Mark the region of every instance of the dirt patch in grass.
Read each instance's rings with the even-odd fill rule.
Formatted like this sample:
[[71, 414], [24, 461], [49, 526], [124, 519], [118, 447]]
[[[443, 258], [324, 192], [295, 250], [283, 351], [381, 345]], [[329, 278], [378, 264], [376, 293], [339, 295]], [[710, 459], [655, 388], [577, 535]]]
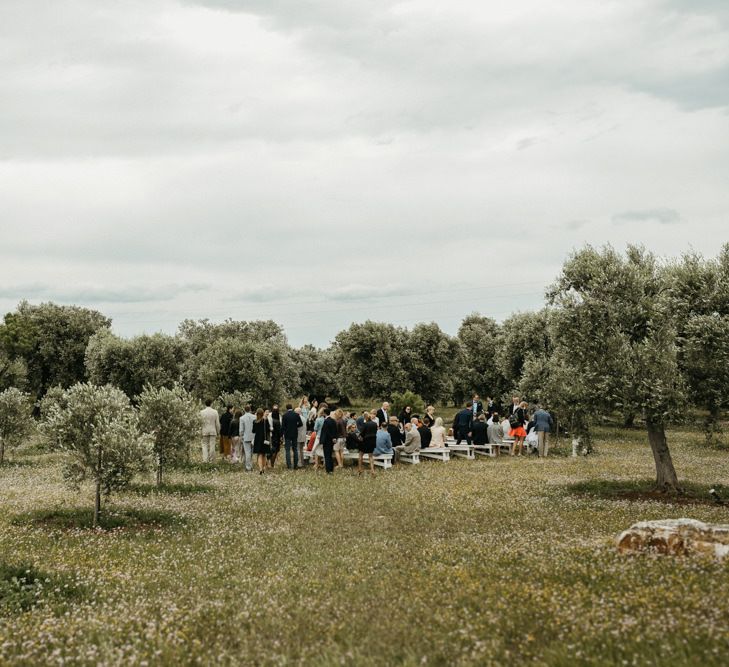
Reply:
[[[124, 508], [120, 509], [115, 508], [102, 511], [97, 529], [106, 531], [159, 529], [184, 525], [184, 519], [176, 513], [158, 510]], [[13, 525], [30, 525], [47, 529], [73, 530], [93, 528], [93, 511], [85, 508], [71, 508], [67, 509], [37, 510], [15, 516], [12, 520]]]
[[570, 485], [566, 487], [567, 492], [571, 494], [613, 500], [650, 501], [674, 505], [718, 505], [717, 501], [710, 495], [710, 489], [714, 489], [720, 498], [729, 506], [729, 488], [719, 485], [705, 485], [688, 482], [681, 482], [682, 492], [677, 494], [667, 493], [656, 489], [654, 480], [589, 480]]

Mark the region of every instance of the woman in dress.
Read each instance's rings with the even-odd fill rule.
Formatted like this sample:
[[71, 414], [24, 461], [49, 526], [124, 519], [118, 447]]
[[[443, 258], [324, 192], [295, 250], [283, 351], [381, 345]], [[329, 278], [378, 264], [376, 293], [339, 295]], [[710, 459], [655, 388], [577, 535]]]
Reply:
[[242, 416], [241, 410], [237, 409], [234, 413], [233, 418], [230, 424], [230, 431], [232, 455], [232, 462], [235, 463], [242, 460], [241, 453], [241, 440], [239, 432], [240, 424], [240, 420]]
[[514, 411], [509, 421], [510, 427], [510, 436], [514, 438], [514, 444], [511, 452], [511, 456], [517, 455], [521, 457], [525, 438], [528, 436], [524, 427], [527, 422], [527, 412], [528, 404], [523, 400]]
[[435, 425], [431, 429], [431, 433], [432, 435], [429, 447], [445, 447], [446, 430], [443, 424], [443, 420], [440, 416], [435, 419]]
[[306, 427], [310, 410], [310, 406], [307, 396], [302, 396], [299, 406], [300, 410], [300, 415], [303, 423], [305, 427]]
[[253, 446], [253, 452], [257, 457], [257, 462], [259, 470], [259, 474], [263, 475], [265, 471], [267, 455], [270, 451], [269, 440], [270, 436], [269, 423], [267, 419], [264, 419], [264, 412], [262, 408], [258, 408], [256, 412], [256, 418], [253, 424], [253, 433], [254, 437]]
[[278, 404], [274, 405], [270, 414], [268, 417], [271, 439], [271, 453], [269, 459], [271, 468], [275, 467], [276, 458], [281, 446], [282, 438], [282, 430]]
[[307, 418], [307, 427], [308, 431], [314, 431], [314, 423], [318, 416], [319, 408], [318, 401], [314, 398], [311, 403], [311, 404]]
[[326, 418], [324, 414], [324, 407], [320, 407], [313, 425], [313, 430], [316, 434], [316, 437], [312, 454], [314, 470], [318, 470], [320, 457], [323, 457], [323, 447], [319, 441], [322, 427]]
[[[369, 412], [364, 412], [365, 421], [362, 433], [362, 442], [359, 447], [358, 474], [361, 475], [364, 470], [363, 465], [363, 458], [364, 454], [368, 454], [371, 475], [374, 475], [374, 460], [372, 456], [376, 446], [378, 427], [377, 423], [373, 421]], [[386, 430], [386, 425], [383, 426]]]
[[430, 422], [431, 430], [436, 420], [435, 413], [435, 409], [433, 405], [429, 405], [426, 407], [425, 416], [427, 416], [430, 420]]
[[404, 426], [406, 424], [411, 423], [412, 414], [412, 410], [411, 406], [406, 406], [401, 412], [398, 418], [400, 423]]

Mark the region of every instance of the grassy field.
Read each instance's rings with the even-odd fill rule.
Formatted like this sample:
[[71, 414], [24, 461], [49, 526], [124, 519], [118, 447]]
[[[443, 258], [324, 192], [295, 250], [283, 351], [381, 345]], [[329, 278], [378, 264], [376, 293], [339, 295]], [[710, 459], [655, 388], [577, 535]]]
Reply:
[[[58, 460], [34, 450], [19, 455], [0, 470], [0, 664], [276, 664], [439, 665], [466, 664], [725, 665], [729, 649], [729, 565], [692, 558], [617, 555], [614, 536], [637, 520], [684, 516], [729, 524], [729, 509], [702, 502], [687, 504], [625, 499], [622, 489], [637, 489], [653, 475], [652, 458], [642, 432], [600, 431], [595, 456], [580, 458], [427, 462], [359, 479], [351, 467], [330, 477], [308, 470], [294, 473], [279, 469], [262, 477], [225, 466], [193, 466], [169, 473], [170, 488], [158, 494], [147, 482], [110, 500], [107, 531], [75, 527], [90, 518], [90, 490], [80, 495], [63, 487]], [[694, 435], [669, 433], [677, 471], [700, 498], [712, 483], [729, 483], [729, 454], [705, 449]]]

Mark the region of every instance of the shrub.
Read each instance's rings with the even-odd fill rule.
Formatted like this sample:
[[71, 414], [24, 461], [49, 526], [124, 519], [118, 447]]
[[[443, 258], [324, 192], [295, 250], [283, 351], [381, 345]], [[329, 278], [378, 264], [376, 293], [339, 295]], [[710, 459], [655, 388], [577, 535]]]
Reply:
[[402, 393], [395, 393], [392, 395], [391, 406], [391, 414], [395, 415], [399, 415], [402, 410], [407, 406], [411, 406], [413, 414], [422, 414], [426, 407], [423, 398], [409, 390]]
[[3, 463], [5, 450], [18, 446], [34, 428], [31, 414], [30, 396], [16, 388], [12, 387], [0, 392], [0, 464]]

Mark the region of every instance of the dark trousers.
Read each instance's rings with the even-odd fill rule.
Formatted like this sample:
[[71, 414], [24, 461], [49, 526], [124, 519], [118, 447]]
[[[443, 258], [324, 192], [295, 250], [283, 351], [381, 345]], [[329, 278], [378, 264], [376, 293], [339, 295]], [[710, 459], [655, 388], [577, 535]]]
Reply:
[[468, 429], [459, 429], [456, 441], [456, 444], [460, 444], [460, 443], [464, 438], [469, 446], [471, 445], [471, 439], [468, 435]]
[[[295, 438], [293, 439], [285, 438], [284, 442], [285, 450], [286, 465], [289, 469], [298, 467], [298, 454], [297, 439]], [[291, 453], [293, 449], [293, 467], [291, 460]]]
[[325, 464], [325, 469], [327, 473], [332, 473], [334, 468], [333, 452], [334, 442], [327, 444], [323, 444], [323, 449]]

